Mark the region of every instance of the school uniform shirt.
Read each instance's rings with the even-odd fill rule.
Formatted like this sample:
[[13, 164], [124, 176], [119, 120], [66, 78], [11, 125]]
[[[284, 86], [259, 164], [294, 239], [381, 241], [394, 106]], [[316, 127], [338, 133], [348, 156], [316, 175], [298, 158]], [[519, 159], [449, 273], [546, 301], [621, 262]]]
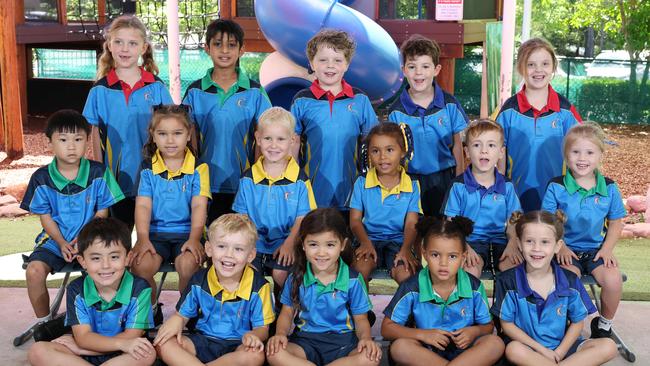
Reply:
[[282, 176], [275, 178], [270, 177], [264, 169], [263, 162], [264, 158], [260, 157], [254, 165], [246, 171], [240, 181], [239, 189], [235, 197], [232, 207], [233, 211], [247, 215], [257, 227], [258, 237], [256, 245], [258, 253], [270, 254], [274, 253], [276, 249], [280, 247], [289, 235], [296, 219], [305, 215], [316, 207], [311, 184], [305, 173], [301, 171], [296, 161], [290, 157], [286, 168]]
[[[21, 208], [34, 214], [40, 215], [49, 214], [57, 226], [64, 239], [69, 242], [76, 238], [84, 225], [90, 221], [98, 211], [108, 208], [125, 197], [124, 196], [110, 170], [100, 163], [81, 158], [77, 177], [73, 180], [69, 180], [60, 173], [57, 167], [56, 158], [54, 158], [51, 163], [36, 170], [30, 179], [27, 189], [21, 204]], [[58, 244], [43, 230], [36, 238], [36, 244], [62, 257]]]
[[374, 166], [365, 175], [359, 176], [355, 182], [350, 202], [349, 207], [363, 212], [363, 225], [371, 241], [390, 241], [399, 243], [403, 242], [404, 225], [407, 214], [411, 212], [422, 214], [420, 202], [420, 188], [417, 180], [412, 180], [404, 169], [400, 169], [400, 183], [391, 189], [386, 189], [378, 179]]
[[[372, 307], [364, 281], [361, 275], [348, 267], [344, 261], [339, 258], [339, 267], [336, 279], [326, 286], [321, 283], [312, 272], [309, 261], [303, 279], [303, 283], [299, 290], [300, 310], [294, 320], [298, 331], [318, 333], [332, 332], [337, 333], [351, 333], [355, 328], [353, 316], [367, 313]], [[294, 307], [291, 297], [294, 273], [287, 277], [281, 296], [281, 303], [286, 306]]]
[[153, 107], [160, 104], [172, 104], [173, 100], [161, 79], [141, 68], [141, 78], [132, 88], [126, 83], [120, 80], [114, 69], [94, 84], [89, 93], [83, 112], [89, 123], [99, 129], [102, 147], [104, 165], [110, 168], [126, 197], [135, 197], [137, 190], [135, 184], [142, 156], [142, 149], [148, 137], [148, 126], [153, 113]]
[[521, 210], [520, 202], [515, 192], [513, 184], [509, 181], [494, 168], [495, 183], [487, 188], [480, 185], [476, 180], [472, 172], [470, 165], [463, 174], [455, 178], [445, 200], [443, 212], [446, 217], [464, 216], [474, 221], [473, 232], [467, 238], [467, 242], [489, 242], [502, 245], [507, 243], [506, 231], [507, 223], [513, 212]]
[[89, 275], [85, 274], [81, 277], [76, 279], [69, 284], [66, 291], [67, 305], [65, 324], [69, 326], [82, 325], [89, 325], [92, 332], [103, 336], [112, 337], [121, 333], [128, 329], [149, 329], [154, 328], [153, 315], [151, 303], [151, 289], [148, 283], [143, 279], [133, 275], [127, 270], [124, 274], [114, 298], [109, 301], [104, 300], [98, 293], [95, 283]]
[[596, 171], [596, 185], [588, 190], [580, 187], [572, 176], [571, 172], [567, 170], [567, 175], [554, 178], [549, 184], [543, 200], [542, 209], [553, 213], [560, 209], [566, 214], [567, 220], [564, 226], [564, 241], [571, 250], [580, 252], [599, 249], [602, 245], [607, 233], [608, 221], [624, 218], [626, 213], [621, 194], [615, 182]]
[[186, 318], [199, 317], [195, 328], [198, 332], [208, 337], [218, 339], [239, 340], [248, 332], [253, 329], [271, 324], [275, 319], [274, 309], [270, 284], [265, 280], [264, 276], [247, 265], [244, 270], [238, 288], [232, 292], [227, 290], [220, 284], [214, 267], [200, 269], [192, 277], [186, 289], [177, 304], [177, 310], [180, 315]]
[[455, 97], [444, 91], [434, 80], [434, 98], [428, 107], [424, 108], [414, 103], [408, 92], [409, 87], [407, 86], [389, 108], [388, 122], [405, 123], [412, 129], [414, 154], [408, 165], [407, 172], [410, 174], [429, 175], [457, 165], [452, 152], [454, 135], [463, 131], [467, 126], [469, 120], [462, 107]]
[[183, 100], [183, 104], [191, 106], [190, 114], [199, 132], [199, 160], [208, 164], [211, 172], [210, 177], [211, 192], [232, 194], [236, 193], [241, 175], [244, 171], [250, 167], [253, 156], [254, 131], [260, 115], [272, 106], [267, 95], [259, 83], [250, 79], [242, 69], [236, 68], [238, 79], [228, 90], [224, 90], [212, 80], [213, 68], [209, 68], [202, 79], [197, 80], [190, 85]]
[[346, 203], [351, 191], [357, 172], [356, 158], [357, 144], [360, 138], [368, 133], [373, 126], [377, 124], [377, 118], [368, 97], [360, 90], [352, 87], [346, 82], [342, 81], [342, 91], [336, 95], [322, 89], [316, 79], [310, 88], [298, 92], [295, 96], [290, 110], [296, 120], [295, 132], [303, 137], [301, 156], [301, 164], [312, 181], [317, 207], [333, 207], [347, 211]]
[[483, 285], [478, 279], [459, 268], [456, 287], [449, 296], [447, 300], [442, 299], [433, 287], [428, 267], [419, 270], [418, 276], [413, 276], [401, 284], [390, 302], [384, 311], [384, 315], [400, 325], [405, 325], [409, 319], [414, 319], [416, 329], [439, 329], [451, 332], [470, 326], [489, 324], [491, 320], [487, 298]]
[[562, 269], [555, 261], [551, 261], [551, 266], [554, 274], [555, 288], [545, 299], [530, 288], [525, 269], [525, 263], [497, 275], [495, 286], [495, 299], [490, 312], [503, 321], [513, 323], [532, 338], [545, 347], [554, 350], [558, 347], [565, 335], [568, 326], [567, 322], [576, 323], [583, 321], [588, 315], [597, 311], [578, 276], [568, 270]]
[[169, 170], [158, 150], [152, 158], [142, 162], [138, 185], [138, 196], [148, 197], [152, 199], [150, 226], [150, 232], [183, 233], [189, 233], [191, 229], [191, 202], [193, 197], [200, 196], [211, 198], [208, 166], [204, 163], [197, 163], [192, 153], [186, 147], [184, 160], [180, 169], [176, 171]]
[[564, 97], [556, 93], [549, 84], [547, 105], [541, 110], [536, 110], [528, 101], [525, 94], [525, 86], [515, 95], [509, 98], [502, 106], [496, 121], [503, 127], [506, 150], [506, 175], [512, 182], [519, 197], [524, 212], [540, 209], [545, 187], [552, 178], [563, 174], [563, 160], [562, 145], [564, 137], [572, 126], [582, 121], [578, 113], [571, 103]]

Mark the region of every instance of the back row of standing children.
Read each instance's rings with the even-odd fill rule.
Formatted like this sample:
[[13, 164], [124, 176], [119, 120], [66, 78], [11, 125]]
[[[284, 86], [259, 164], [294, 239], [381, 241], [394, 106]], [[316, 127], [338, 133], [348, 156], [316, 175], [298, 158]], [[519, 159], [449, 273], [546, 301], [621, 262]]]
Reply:
[[[346, 215], [358, 243], [351, 263], [366, 283], [377, 264], [388, 268], [399, 283], [419, 272], [419, 250], [414, 248], [418, 215], [469, 216], [475, 222], [464, 268], [478, 276], [484, 267], [504, 270], [522, 263], [523, 254], [512, 233], [506, 235], [508, 218], [523, 205], [524, 211], [538, 209], [548, 181], [562, 174], [562, 139], [580, 118], [567, 100], [555, 93], [549, 84], [558, 62], [549, 44], [537, 39], [524, 43], [518, 53], [518, 68], [526, 85], [504, 105], [496, 122], [476, 121], [465, 136], [465, 151], [473, 164], [465, 170], [460, 136], [467, 126], [467, 118], [456, 99], [437, 86], [440, 50], [435, 43], [416, 35], [402, 45], [403, 70], [409, 84], [390, 107], [388, 121], [408, 125], [414, 143], [397, 124], [379, 124], [368, 97], [342, 80], [354, 53], [354, 42], [342, 31], [322, 31], [307, 44], [307, 55], [316, 78], [311, 87], [296, 94], [290, 113], [272, 108], [263, 88], [237, 67], [243, 51], [243, 31], [235, 22], [219, 20], [211, 23], [206, 32], [206, 48], [215, 66], [189, 87], [183, 102], [190, 108], [170, 106], [171, 98], [159, 78], [144, 26], [134, 17], [120, 17], [111, 24], [99, 64], [98, 81], [90, 93], [83, 113], [92, 126], [95, 158], [109, 169], [95, 169], [107, 184], [110, 197], [88, 209], [73, 228], [68, 215], [51, 206], [33, 204], [40, 184], [62, 192], [72, 183], [84, 188], [78, 178], [85, 160], [76, 151], [77, 167], [58, 158], [42, 173], [44, 182], [33, 182], [22, 206], [42, 216], [45, 245], [31, 257], [27, 272], [30, 297], [38, 319], [47, 320], [46, 274], [71, 261], [76, 250], [73, 244], [82, 225], [95, 215], [105, 217], [107, 208], [131, 228], [135, 223], [138, 239], [129, 259], [132, 271], [155, 287], [153, 276], [163, 262], [173, 261], [179, 274], [179, 290], [184, 291], [207, 253], [200, 240], [206, 223], [232, 210], [248, 215], [257, 227], [258, 236], [254, 267], [272, 273], [277, 297], [291, 265], [296, 263], [295, 242], [303, 216], [314, 207], [334, 207]], [[565, 196], [544, 203], [553, 212], [559, 207], [569, 214], [568, 228], [592, 222], [589, 235], [594, 244], [583, 245], [578, 237], [574, 246], [564, 247], [558, 257], [563, 265], [591, 272], [603, 286], [603, 314], [591, 330], [607, 332], [620, 298], [620, 279], [612, 251], [621, 217], [620, 194], [614, 184], [596, 173], [600, 155], [585, 168], [580, 160], [553, 191]], [[358, 178], [355, 160], [358, 138], [365, 138], [371, 169]], [[597, 199], [593, 204], [603, 212], [584, 218], [579, 208], [593, 193], [610, 198], [607, 205]], [[83, 135], [83, 128], [72, 125], [48, 133], [54, 147], [61, 134]], [[563, 150], [567, 162], [575, 150], [594, 152], [594, 147], [575, 142]], [[588, 132], [581, 137], [602, 153], [602, 144]], [[504, 164], [510, 183], [493, 167]], [[413, 151], [413, 158], [403, 164], [408, 151]], [[606, 217], [610, 221], [609, 232], [602, 222]]]

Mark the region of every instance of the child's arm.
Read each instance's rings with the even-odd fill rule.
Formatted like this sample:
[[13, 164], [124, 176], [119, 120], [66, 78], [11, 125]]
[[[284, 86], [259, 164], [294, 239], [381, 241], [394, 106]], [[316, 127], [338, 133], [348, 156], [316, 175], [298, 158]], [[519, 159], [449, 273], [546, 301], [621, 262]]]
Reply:
[[153, 346], [158, 346], [163, 344], [173, 337], [176, 337], [179, 344], [182, 344], [182, 330], [185, 325], [189, 319], [184, 317], [177, 312], [166, 321], [162, 325], [159, 329], [157, 335], [153, 341]]
[[77, 250], [74, 246], [76, 239], [71, 243], [66, 240], [61, 233], [58, 225], [52, 218], [50, 214], [43, 214], [39, 215], [40, 221], [43, 228], [50, 238], [56, 242], [60, 249], [64, 259], [66, 262], [70, 262], [75, 258], [73, 257], [77, 254]]
[[133, 248], [133, 254], [131, 258], [130, 265], [139, 264], [142, 257], [148, 252], [152, 255], [156, 254], [155, 249], [150, 241], [149, 236], [150, 225], [152, 205], [152, 201], [151, 197], [143, 196], [136, 196], [135, 213], [135, 224], [137, 236], [137, 240]]
[[418, 260], [412, 255], [415, 251], [413, 247], [417, 233], [415, 227], [418, 221], [419, 217], [418, 213], [414, 212], [408, 212], [406, 216], [404, 227], [404, 237], [402, 247], [395, 257], [394, 262], [394, 266], [397, 266], [400, 260], [404, 263], [409, 273], [414, 274], [417, 272], [419, 265]]
[[570, 323], [565, 335], [560, 344], [555, 350], [555, 353], [559, 355], [560, 360], [565, 358], [566, 354], [571, 347], [576, 341], [579, 337], [583, 327], [584, 321], [574, 323]]
[[378, 343], [374, 342], [371, 336], [371, 329], [366, 312], [361, 314], [353, 315], [355, 330], [358, 340], [357, 352], [362, 353], [365, 349], [365, 354], [368, 359], [374, 361], [380, 361], [382, 353], [381, 347]]
[[465, 160], [463, 156], [463, 151], [461, 138], [460, 133], [453, 134], [453, 144], [452, 153], [456, 162], [455, 176], [461, 175], [465, 169]]
[[562, 359], [559, 356], [556, 352], [545, 347], [536, 341], [527, 334], [513, 323], [501, 320], [501, 325], [504, 333], [513, 340], [523, 343], [550, 360], [557, 363]]
[[92, 126], [91, 136], [92, 152], [93, 160], [103, 163], [103, 156], [101, 146], [101, 140], [99, 130], [97, 126]]
[[376, 262], [377, 258], [375, 249], [367, 234], [362, 222], [363, 216], [363, 212], [357, 209], [351, 208], [350, 211], [350, 229], [359, 242], [360, 243], [360, 247], [356, 249], [355, 254], [357, 261], [365, 259], [366, 260], [370, 259]]
[[242, 344], [246, 349], [247, 351], [260, 352], [264, 351], [264, 342], [268, 338], [269, 332], [268, 326], [262, 326], [253, 329], [245, 334], [242, 338]]
[[200, 241], [204, 231], [206, 221], [207, 213], [208, 198], [204, 196], [197, 196], [192, 196], [191, 205], [191, 229], [188, 240], [185, 242], [181, 248], [181, 253], [188, 250], [194, 257], [198, 265], [203, 262], [203, 248]]
[[523, 257], [521, 252], [518, 246], [518, 239], [515, 232], [515, 226], [508, 223], [506, 225], [506, 234], [508, 241], [505, 249], [502, 255], [498, 260], [501, 261], [509, 259], [513, 265], [520, 265], [523, 261]]
[[90, 325], [86, 324], [72, 326], [72, 329], [75, 341], [80, 348], [103, 353], [108, 353], [117, 351], [121, 351], [130, 355], [137, 360], [146, 357], [150, 354], [155, 351], [152, 345], [146, 338], [142, 337], [144, 331], [140, 329], [126, 329], [121, 333], [111, 337], [101, 335], [92, 331]]
[[393, 321], [390, 317], [386, 316], [382, 322], [381, 333], [385, 340], [394, 340], [400, 338], [406, 338], [413, 339], [432, 346], [438, 349], [443, 350], [447, 347], [453, 334], [446, 331], [438, 329], [422, 329], [407, 327]]
[[299, 229], [304, 216], [299, 216], [301, 217], [297, 217], [291, 229], [289, 236], [285, 240], [281, 246], [273, 253], [273, 256], [276, 260], [278, 264], [285, 266], [291, 266], [294, 261], [294, 248]]
[[293, 307], [283, 304], [280, 314], [278, 316], [276, 326], [276, 332], [274, 336], [270, 338], [267, 344], [267, 356], [270, 356], [280, 351], [280, 349], [286, 349], [288, 343], [288, 339], [287, 337], [290, 330], [292, 317], [293, 317], [294, 311]]
[[107, 218], [108, 216], [109, 211], [106, 207], [106, 209], [102, 209], [97, 211], [94, 216], [96, 218]]
[[620, 236], [624, 225], [622, 219], [617, 219], [615, 220], [608, 220], [608, 226], [607, 233], [604, 241], [600, 249], [597, 253], [594, 258], [594, 262], [601, 258], [604, 260], [605, 267], [617, 267], [617, 260], [613, 253], [615, 247]]

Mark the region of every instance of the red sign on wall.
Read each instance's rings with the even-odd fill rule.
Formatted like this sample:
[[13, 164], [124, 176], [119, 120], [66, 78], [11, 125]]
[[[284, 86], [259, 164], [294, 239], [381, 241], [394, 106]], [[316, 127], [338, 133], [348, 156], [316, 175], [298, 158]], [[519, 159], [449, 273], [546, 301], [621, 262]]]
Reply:
[[463, 0], [436, 0], [435, 15], [435, 19], [439, 21], [459, 21], [463, 19]]

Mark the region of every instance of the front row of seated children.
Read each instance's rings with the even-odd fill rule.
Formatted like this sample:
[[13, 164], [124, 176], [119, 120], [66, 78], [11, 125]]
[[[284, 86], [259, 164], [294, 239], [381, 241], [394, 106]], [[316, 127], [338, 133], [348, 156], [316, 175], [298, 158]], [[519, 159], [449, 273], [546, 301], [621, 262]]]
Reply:
[[[50, 342], [37, 342], [29, 351], [29, 361], [34, 365], [152, 365], [157, 355], [168, 365], [262, 365], [266, 359], [271, 365], [378, 365], [382, 349], [372, 340], [367, 315], [371, 305], [363, 277], [348, 266], [351, 248], [344, 219], [335, 208], [311, 210], [302, 220], [294, 251], [294, 270], [289, 276], [281, 294], [282, 309], [278, 316], [275, 335], [267, 340], [275, 315], [270, 285], [261, 274], [250, 266], [256, 255], [257, 230], [244, 214], [227, 214], [211, 223], [205, 249], [213, 265], [198, 271], [189, 282], [177, 305], [177, 312], [163, 324], [153, 342], [142, 337], [144, 330], [153, 328], [151, 290], [146, 281], [126, 271], [126, 264], [132, 255], [130, 237], [125, 225], [112, 218], [95, 218], [83, 228], [78, 239], [78, 261], [87, 272], [68, 286], [66, 324], [72, 326], [73, 336], [65, 335]], [[392, 341], [389, 354], [398, 365], [494, 364], [505, 353], [507, 360], [518, 365], [599, 365], [615, 357], [618, 348], [610, 338], [582, 340], [580, 334], [584, 321], [595, 309], [578, 277], [552, 260], [563, 246], [564, 214], [534, 211], [526, 214], [515, 213], [511, 220], [525, 262], [498, 275], [495, 290], [495, 300], [490, 311], [482, 282], [461, 268], [467, 254], [466, 237], [472, 233], [472, 221], [461, 216], [445, 220], [426, 218], [417, 223], [418, 234], [423, 238], [422, 253], [427, 266], [402, 283], [384, 313], [381, 336]], [[198, 317], [195, 330], [187, 335], [182, 332], [183, 326], [193, 317]], [[492, 314], [498, 321], [504, 341], [493, 333]]]

